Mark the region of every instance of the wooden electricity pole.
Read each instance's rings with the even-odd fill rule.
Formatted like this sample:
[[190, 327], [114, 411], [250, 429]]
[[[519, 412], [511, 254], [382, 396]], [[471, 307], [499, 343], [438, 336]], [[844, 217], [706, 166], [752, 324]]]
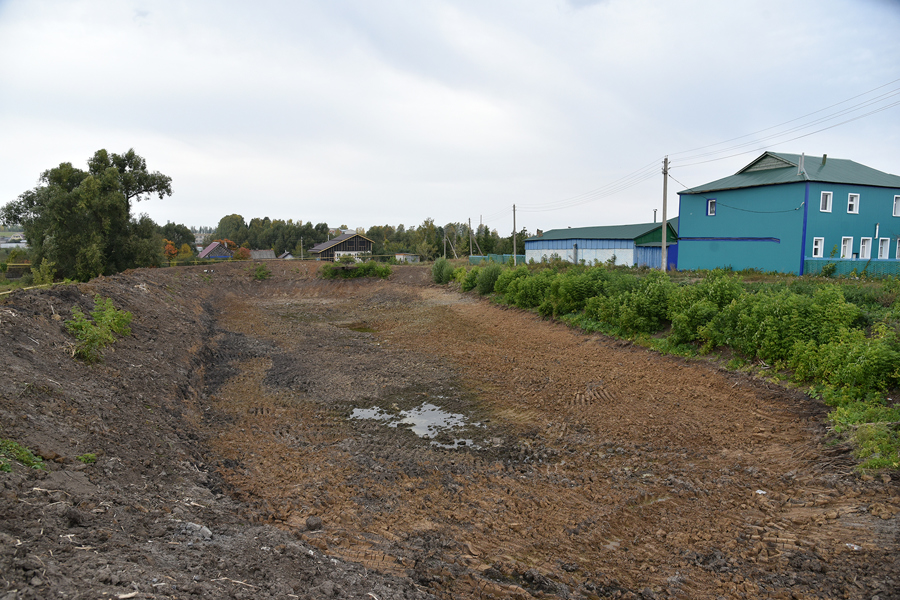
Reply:
[[668, 158], [667, 155], [664, 159], [662, 172], [664, 177], [662, 213], [662, 235], [661, 258], [661, 268], [665, 273], [667, 270], [667, 190], [668, 168]]
[[513, 204], [513, 240], [512, 238], [513, 245], [513, 251], [514, 267], [517, 263], [516, 231], [515, 208], [515, 204]]

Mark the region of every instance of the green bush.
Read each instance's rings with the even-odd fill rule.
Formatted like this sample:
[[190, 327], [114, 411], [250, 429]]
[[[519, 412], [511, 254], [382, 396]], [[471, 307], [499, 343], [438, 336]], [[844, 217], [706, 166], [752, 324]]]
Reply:
[[539, 307], [544, 301], [553, 281], [557, 278], [557, 274], [549, 270], [542, 270], [527, 277], [516, 279], [506, 292], [509, 297], [509, 292], [514, 286], [516, 290], [513, 300], [514, 304], [519, 307], [527, 309], [531, 309]]
[[462, 266], [453, 270], [452, 278], [455, 282], [461, 286], [467, 275], [467, 271], [466, 267]]
[[745, 356], [782, 364], [790, 358], [796, 342], [814, 341], [818, 344], [837, 339], [860, 317], [860, 311], [856, 306], [845, 301], [841, 289], [835, 285], [825, 285], [816, 290], [812, 297], [796, 294], [787, 289], [743, 295], [733, 301], [713, 318], [707, 325], [698, 328], [699, 337], [704, 341], [706, 350], [721, 346], [730, 346]]
[[327, 263], [322, 266], [319, 273], [323, 279], [330, 279], [341, 278], [345, 279], [367, 277], [376, 277], [386, 279], [391, 275], [392, 271], [389, 265], [370, 260], [364, 263], [357, 263], [356, 266], [348, 265], [348, 269], [334, 263]]
[[672, 341], [676, 344], [688, 343], [699, 339], [699, 328], [709, 323], [720, 311], [745, 293], [739, 277], [735, 274], [718, 269], [708, 273], [703, 280], [695, 284], [681, 286], [676, 288], [669, 297], [668, 318], [672, 324]]
[[260, 264], [256, 266], [253, 274], [253, 278], [258, 281], [261, 281], [270, 278], [272, 274], [271, 271], [266, 264]]
[[91, 314], [91, 321], [87, 318], [77, 305], [72, 308], [73, 319], [65, 322], [66, 329], [78, 340], [72, 355], [89, 363], [98, 362], [101, 358], [102, 350], [107, 346], [115, 341], [115, 335], [128, 336], [131, 332], [129, 326], [132, 319], [132, 314], [115, 308], [110, 298], [102, 299], [99, 294], [94, 297], [94, 308]]
[[513, 268], [507, 268], [501, 272], [494, 285], [494, 292], [505, 296], [508, 288], [514, 280], [527, 277], [529, 273], [528, 267], [524, 265]]
[[896, 386], [900, 377], [900, 349], [894, 332], [883, 328], [880, 335], [868, 338], [862, 330], [844, 330], [837, 339], [818, 343], [814, 340], [796, 342], [788, 364], [793, 369], [795, 381], [824, 383], [839, 389], [886, 392]]
[[[673, 344], [683, 344], [693, 342], [699, 338], [699, 328], [709, 323], [719, 312], [719, 307], [713, 302], [707, 299], [699, 299], [678, 311], [672, 311], [670, 306], [670, 316], [672, 327], [669, 338]], [[683, 299], [677, 301], [682, 304]], [[678, 291], [673, 295], [679, 295]]]
[[433, 281], [438, 284], [447, 284], [453, 279], [453, 267], [447, 258], [441, 257], [436, 260], [432, 266], [432, 273]]
[[467, 272], [465, 277], [460, 285], [462, 291], [466, 292], [475, 289], [479, 275], [481, 271], [481, 267], [475, 266]]
[[494, 263], [490, 263], [481, 269], [477, 276], [476, 288], [478, 293], [482, 295], [487, 295], [495, 292], [496, 284], [504, 269], [498, 264]]
[[619, 326], [625, 331], [632, 334], [652, 334], [662, 329], [666, 321], [667, 310], [670, 298], [676, 287], [665, 272], [654, 270], [644, 277], [637, 288], [621, 296], [622, 300], [619, 311]]
[[573, 271], [560, 275], [558, 287], [555, 291], [558, 300], [555, 309], [556, 314], [565, 314], [583, 310], [587, 300], [601, 293], [604, 281], [608, 276], [607, 269], [600, 267], [596, 267], [583, 272]]

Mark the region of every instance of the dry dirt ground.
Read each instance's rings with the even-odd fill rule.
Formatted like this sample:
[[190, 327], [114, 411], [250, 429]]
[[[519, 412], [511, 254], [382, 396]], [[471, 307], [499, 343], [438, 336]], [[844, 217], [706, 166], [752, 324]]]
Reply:
[[[429, 284], [427, 267], [398, 267], [389, 280], [321, 281], [312, 264], [271, 263], [272, 278], [256, 282], [253, 264], [136, 271], [79, 285], [17, 292], [0, 298], [0, 437], [14, 439], [40, 452], [50, 470], [0, 472], [0, 599], [27, 598], [628, 598], [636, 599], [829, 598], [900, 598], [900, 485], [888, 476], [859, 479], [845, 445], [829, 445], [824, 407], [803, 395], [701, 362], [671, 358], [600, 336], [588, 336], [536, 316]], [[133, 333], [109, 348], [102, 363], [88, 366], [71, 358], [72, 339], [62, 327], [74, 304], [89, 313], [95, 293], [134, 313]], [[97, 462], [85, 466], [76, 456], [96, 453]]]

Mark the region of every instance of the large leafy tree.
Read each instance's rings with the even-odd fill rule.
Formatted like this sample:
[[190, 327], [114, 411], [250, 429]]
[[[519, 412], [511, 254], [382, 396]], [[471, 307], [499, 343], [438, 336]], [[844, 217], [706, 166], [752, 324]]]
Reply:
[[188, 227], [182, 224], [177, 224], [172, 222], [168, 222], [159, 228], [160, 233], [163, 238], [171, 241], [177, 249], [184, 245], [192, 246], [195, 240], [195, 236]]
[[146, 162], [132, 150], [122, 155], [112, 154], [100, 149], [88, 162], [88, 171], [83, 171], [66, 162], [44, 172], [37, 187], [24, 193], [0, 209], [0, 221], [21, 224], [32, 251], [34, 262], [39, 265], [44, 258], [54, 263], [58, 274], [63, 277], [85, 281], [100, 274], [112, 274], [128, 268], [159, 265], [162, 259], [162, 239], [157, 226], [146, 214], [134, 219], [131, 214], [131, 202], [157, 195], [161, 198], [171, 194], [171, 178], [160, 173], [147, 171]]

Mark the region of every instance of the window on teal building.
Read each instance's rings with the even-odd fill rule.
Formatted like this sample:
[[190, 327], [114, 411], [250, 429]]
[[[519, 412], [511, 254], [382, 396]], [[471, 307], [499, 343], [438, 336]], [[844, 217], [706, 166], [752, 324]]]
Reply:
[[814, 237], [813, 240], [813, 258], [824, 258], [824, 237]]
[[843, 237], [841, 247], [841, 258], [843, 259], [852, 258], [853, 241], [853, 237]]
[[860, 246], [859, 259], [871, 259], [871, 250], [872, 238], [861, 238], [860, 242]]

